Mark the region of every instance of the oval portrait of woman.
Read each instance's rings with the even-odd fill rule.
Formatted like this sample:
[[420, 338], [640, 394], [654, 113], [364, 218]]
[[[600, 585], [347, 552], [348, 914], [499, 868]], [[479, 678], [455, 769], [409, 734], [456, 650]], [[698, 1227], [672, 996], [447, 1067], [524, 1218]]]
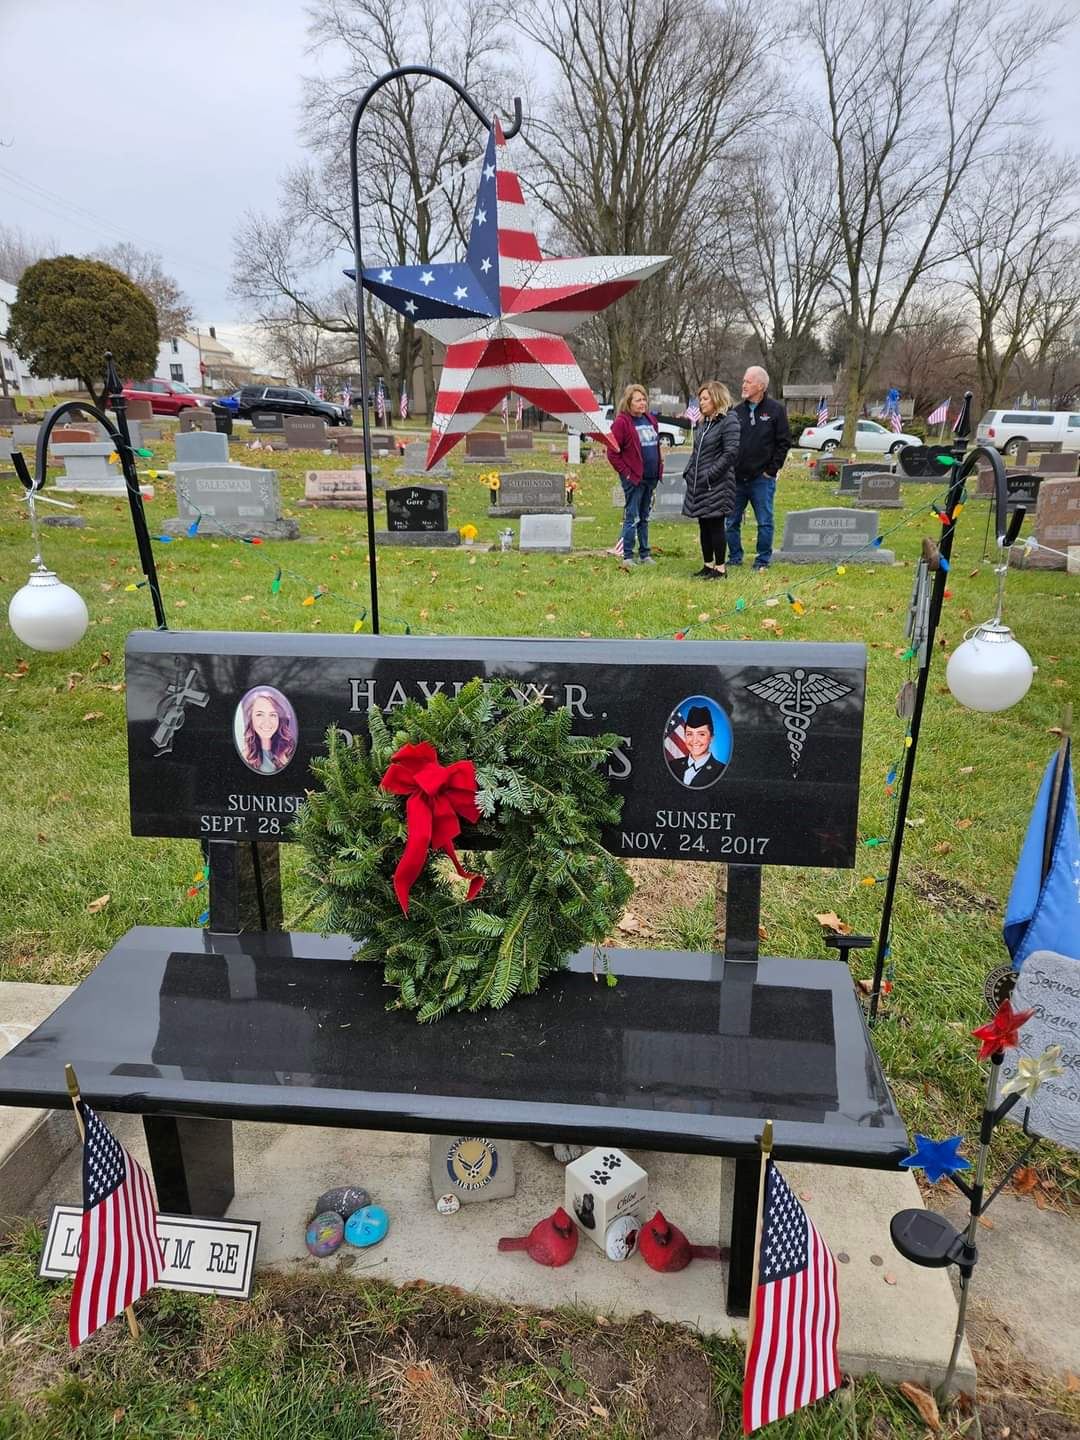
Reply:
[[663, 741], [664, 758], [671, 776], [683, 786], [702, 789], [710, 787], [721, 778], [731, 758], [733, 738], [731, 725], [727, 714], [717, 701], [710, 697], [694, 695], [681, 702], [668, 718]]
[[238, 754], [247, 767], [258, 775], [274, 776], [288, 766], [296, 750], [298, 735], [298, 724], [294, 708], [282, 692], [272, 686], [259, 686], [248, 691], [237, 706], [234, 722], [234, 740]]

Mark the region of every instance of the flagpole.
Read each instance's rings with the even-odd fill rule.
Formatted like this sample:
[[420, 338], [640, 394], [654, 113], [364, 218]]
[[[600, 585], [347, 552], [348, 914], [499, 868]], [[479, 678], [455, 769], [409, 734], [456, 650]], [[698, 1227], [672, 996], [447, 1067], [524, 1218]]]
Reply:
[[753, 1343], [756, 1319], [760, 1246], [763, 1224], [763, 1214], [766, 1174], [774, 1141], [772, 1120], [766, 1120], [759, 1143], [761, 1155], [754, 1244], [751, 1272], [751, 1287], [748, 1317], [747, 1340], [744, 1362], [744, 1382], [748, 1367]]
[[1060, 798], [1071, 735], [1072, 721], [1072, 704], [1068, 701], [1063, 708], [1060, 730], [1060, 737], [1054, 773], [1049, 797], [1041, 872], [1041, 879], [1045, 882], [1050, 867], [1057, 811]]
[[[76, 1075], [72, 1065], [69, 1063], [65, 1065], [65, 1076], [68, 1092], [72, 1102], [81, 1145], [85, 1145], [85, 1128], [81, 1114], [78, 1107], [80, 1098], [80, 1090]], [[132, 1305], [128, 1305], [125, 1309], [125, 1315], [130, 1333], [133, 1338], [138, 1338], [140, 1334], [140, 1328], [134, 1314]]]

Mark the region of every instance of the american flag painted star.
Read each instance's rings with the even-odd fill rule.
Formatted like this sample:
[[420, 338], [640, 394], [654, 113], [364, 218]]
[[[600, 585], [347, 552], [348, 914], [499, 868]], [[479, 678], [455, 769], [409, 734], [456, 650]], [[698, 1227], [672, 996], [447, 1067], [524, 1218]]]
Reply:
[[543, 258], [516, 171], [506, 162], [507, 143], [497, 118], [489, 135], [465, 259], [455, 263], [368, 267], [362, 274], [364, 287], [446, 346], [427, 459], [429, 469], [513, 391], [572, 430], [608, 436], [610, 429], [565, 337], [590, 318], [658, 271], [670, 257], [627, 256]]

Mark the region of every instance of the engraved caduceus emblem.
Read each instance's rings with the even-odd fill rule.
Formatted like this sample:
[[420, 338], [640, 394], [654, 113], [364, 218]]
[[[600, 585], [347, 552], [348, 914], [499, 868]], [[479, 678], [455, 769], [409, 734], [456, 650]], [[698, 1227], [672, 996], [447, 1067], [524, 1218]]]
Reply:
[[851, 688], [824, 674], [796, 669], [790, 672], [780, 672], [746, 688], [780, 710], [786, 730], [792, 763], [793, 773], [797, 773], [807, 734], [813, 717], [821, 706], [836, 700], [851, 692]]

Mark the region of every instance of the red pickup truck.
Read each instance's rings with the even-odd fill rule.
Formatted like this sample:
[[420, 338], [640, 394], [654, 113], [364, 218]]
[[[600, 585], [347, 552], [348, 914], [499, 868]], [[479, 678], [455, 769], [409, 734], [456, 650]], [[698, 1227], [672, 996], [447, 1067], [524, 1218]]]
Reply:
[[184, 409], [201, 406], [209, 406], [210, 400], [196, 394], [181, 382], [169, 380], [151, 379], [137, 382], [126, 381], [123, 387], [123, 395], [130, 400], [145, 400], [150, 402], [154, 414], [178, 416]]

